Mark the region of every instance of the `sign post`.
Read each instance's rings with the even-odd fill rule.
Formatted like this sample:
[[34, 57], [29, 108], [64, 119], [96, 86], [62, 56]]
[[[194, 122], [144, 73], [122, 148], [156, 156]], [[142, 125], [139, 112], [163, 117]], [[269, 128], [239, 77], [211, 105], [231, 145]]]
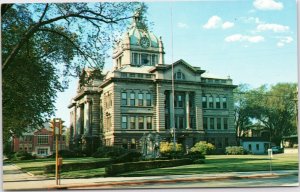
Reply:
[[268, 154], [270, 162], [269, 161], [270, 165], [270, 174], [272, 174], [272, 163], [273, 153], [272, 149], [268, 149]]
[[62, 123], [63, 121], [59, 118], [54, 118], [54, 119], [50, 121], [50, 125], [53, 130], [53, 136], [55, 136], [56, 144], [56, 158], [55, 171], [56, 185], [60, 185], [59, 167], [60, 166], [62, 165], [59, 163], [63, 161], [61, 159], [60, 162], [58, 156], [59, 150], [59, 142], [58, 144], [59, 137], [62, 133]]

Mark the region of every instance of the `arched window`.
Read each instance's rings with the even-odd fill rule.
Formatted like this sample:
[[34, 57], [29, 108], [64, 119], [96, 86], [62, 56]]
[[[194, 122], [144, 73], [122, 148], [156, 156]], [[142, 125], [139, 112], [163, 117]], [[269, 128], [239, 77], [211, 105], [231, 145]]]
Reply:
[[184, 80], [185, 79], [185, 75], [180, 71], [179, 71], [175, 73], [175, 79], [178, 80]]

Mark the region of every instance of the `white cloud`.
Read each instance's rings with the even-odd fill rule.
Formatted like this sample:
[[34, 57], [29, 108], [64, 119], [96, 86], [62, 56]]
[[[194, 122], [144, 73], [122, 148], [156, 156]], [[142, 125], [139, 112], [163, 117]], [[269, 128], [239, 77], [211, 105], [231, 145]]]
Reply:
[[256, 0], [253, 2], [253, 6], [257, 9], [262, 10], [281, 10], [283, 8], [283, 4], [280, 2], [278, 2], [274, 0]]
[[282, 47], [286, 45], [287, 44], [291, 43], [293, 40], [293, 38], [289, 36], [284, 36], [286, 37], [279, 37], [279, 40], [277, 44], [278, 47]]
[[222, 19], [220, 17], [216, 16], [211, 16], [213, 17], [209, 18], [208, 22], [204, 25], [202, 26], [206, 29], [210, 29], [217, 28], [222, 24]]
[[188, 28], [188, 25], [185, 23], [180, 22], [176, 24], [178, 25], [177, 26], [180, 28]]
[[265, 22], [261, 21], [258, 17], [241, 17], [240, 20], [245, 23], [250, 23], [261, 24]]
[[238, 34], [234, 34], [234, 35], [229, 36], [225, 38], [225, 41], [228, 42], [235, 42], [240, 41], [238, 42], [246, 41], [252, 43], [258, 43], [264, 41], [264, 37], [262, 36], [250, 36]]
[[215, 15], [215, 16], [210, 17], [206, 24], [203, 25], [203, 28], [208, 29], [214, 29], [218, 28], [227, 29], [232, 28], [234, 25], [234, 23], [226, 21], [227, 22], [223, 22], [221, 18], [220, 17]]
[[222, 24], [222, 28], [225, 29], [232, 28], [234, 25], [234, 23], [230, 22], [225, 22]]
[[289, 30], [289, 26], [287, 26], [276, 24], [260, 24], [257, 26], [257, 30], [260, 31], [265, 31], [270, 30], [276, 32], [285, 32]]

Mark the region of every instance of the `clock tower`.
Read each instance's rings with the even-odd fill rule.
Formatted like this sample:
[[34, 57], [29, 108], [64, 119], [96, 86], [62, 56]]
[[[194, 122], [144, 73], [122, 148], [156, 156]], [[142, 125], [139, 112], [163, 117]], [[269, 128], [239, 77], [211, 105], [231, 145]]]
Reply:
[[118, 69], [124, 66], [129, 65], [133, 67], [148, 66], [153, 66], [157, 65], [164, 64], [164, 53], [165, 55], [163, 44], [161, 37], [157, 38], [153, 33], [149, 31], [146, 25], [141, 18], [141, 14], [138, 10], [133, 17], [133, 21], [128, 30], [123, 36], [116, 44], [113, 51], [113, 58], [115, 65], [115, 69]]

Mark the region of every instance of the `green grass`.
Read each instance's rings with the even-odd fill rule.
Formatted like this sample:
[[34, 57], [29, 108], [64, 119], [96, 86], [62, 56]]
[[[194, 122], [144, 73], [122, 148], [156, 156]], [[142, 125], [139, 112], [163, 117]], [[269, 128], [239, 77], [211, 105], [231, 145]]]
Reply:
[[[194, 164], [175, 167], [153, 169], [142, 171], [130, 172], [121, 174], [120, 176], [153, 176], [176, 175], [181, 175], [202, 174], [211, 173], [234, 172], [261, 171], [269, 171], [270, 167], [270, 161], [267, 155], [207, 155], [205, 160], [205, 164]], [[273, 156], [272, 162], [272, 166], [273, 170], [298, 170], [298, 154], [278, 154]], [[56, 159], [37, 159], [35, 160], [25, 160], [17, 162], [13, 162], [24, 170], [30, 172], [34, 174], [44, 174], [43, 170], [45, 165], [54, 164]], [[61, 178], [82, 178], [103, 177], [105, 172], [105, 168], [98, 168], [96, 169], [92, 169], [66, 172], [62, 172]], [[108, 159], [104, 158], [99, 158], [87, 157], [85, 158], [72, 158], [64, 159], [63, 162], [65, 164], [79, 162], [87, 162], [104, 161]], [[47, 174], [46, 176], [50, 177], [54, 177], [54, 174]]]
[[[152, 176], [175, 175], [181, 175], [202, 174], [211, 173], [234, 172], [261, 171], [270, 171], [270, 161], [267, 155], [236, 155], [232, 156], [222, 155], [208, 155], [206, 157], [205, 164], [196, 164], [167, 168], [161, 168], [148, 170], [124, 173], [119, 176]], [[272, 170], [298, 170], [298, 154], [279, 154], [273, 156], [272, 163]]]

